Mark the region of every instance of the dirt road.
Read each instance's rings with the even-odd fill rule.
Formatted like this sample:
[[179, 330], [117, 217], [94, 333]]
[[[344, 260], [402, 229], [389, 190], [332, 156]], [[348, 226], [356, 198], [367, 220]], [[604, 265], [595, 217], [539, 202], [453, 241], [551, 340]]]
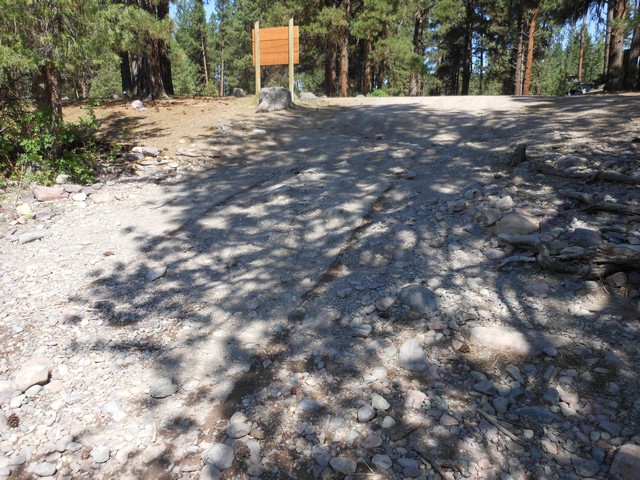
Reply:
[[[40, 204], [26, 198], [36, 216], [24, 224], [2, 225], [0, 331], [4, 354], [0, 360], [0, 399], [4, 416], [20, 418], [16, 428], [4, 427], [0, 468], [14, 476], [55, 472], [63, 478], [337, 478], [363, 474], [386, 478], [540, 478], [604, 478], [622, 445], [636, 453], [638, 433], [637, 320], [632, 302], [621, 309], [600, 287], [573, 275], [553, 274], [527, 261], [498, 270], [495, 264], [518, 251], [498, 238], [486, 215], [523, 215], [539, 223], [539, 232], [570, 237], [579, 228], [609, 232], [603, 225], [619, 225], [617, 233], [631, 243], [638, 227], [622, 220], [565, 215], [558, 191], [565, 181], [531, 174], [516, 182], [507, 161], [516, 144], [527, 143], [531, 156], [578, 152], [593, 163], [616, 155], [628, 163], [639, 160], [631, 141], [640, 135], [639, 96], [578, 98], [461, 97], [457, 98], [316, 100], [287, 111], [257, 116], [249, 99], [162, 101], [139, 113], [120, 103], [96, 108], [106, 134], [131, 144], [159, 147], [163, 156], [136, 161], [137, 175], [124, 175], [87, 189], [85, 198]], [[50, 359], [51, 379], [20, 391], [26, 360], [40, 355]], [[508, 343], [497, 347], [474, 336], [482, 327]], [[18, 237], [29, 230], [46, 229], [44, 239], [21, 244]], [[105, 202], [91, 201], [97, 191], [112, 196]], [[638, 202], [637, 189], [626, 193], [625, 202]], [[639, 289], [629, 271], [628, 292]]]

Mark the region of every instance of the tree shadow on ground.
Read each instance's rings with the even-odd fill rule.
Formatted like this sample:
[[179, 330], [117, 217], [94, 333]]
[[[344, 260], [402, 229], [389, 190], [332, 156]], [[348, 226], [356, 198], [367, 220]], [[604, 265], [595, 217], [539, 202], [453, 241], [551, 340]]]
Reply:
[[[572, 474], [594, 455], [585, 422], [595, 432], [605, 417], [629, 428], [617, 436], [627, 441], [639, 428], [631, 400], [638, 394], [637, 378], [622, 378], [637, 365], [632, 319], [611, 311], [606, 300], [586, 318], [568, 314], [566, 305], [584, 294], [575, 278], [545, 272], [533, 264], [498, 271], [482, 254], [491, 245], [492, 233], [478, 223], [486, 190], [497, 196], [512, 185], [510, 177], [498, 176], [514, 143], [543, 137], [575, 123], [564, 118], [580, 112], [580, 128], [595, 135], [605, 119], [618, 129], [621, 120], [609, 118], [612, 99], [595, 99], [514, 99], [525, 106], [521, 113], [464, 111], [434, 112], [421, 103], [318, 109], [299, 107], [285, 115], [256, 117], [255, 124], [266, 131], [265, 137], [249, 138], [240, 131], [237, 141], [251, 142], [243, 154], [195, 174], [163, 179], [164, 197], [140, 204], [140, 218], [157, 219], [122, 232], [138, 246], [136, 257], [96, 273], [97, 278], [74, 300], [102, 320], [110, 338], [101, 347], [121, 356], [125, 364], [139, 363], [140, 382], [148, 385], [160, 377], [172, 377], [181, 389], [169, 399], [152, 399], [143, 388], [128, 398], [127, 413], [158, 424], [158, 430], [171, 445], [164, 459], [177, 468], [199, 464], [199, 442], [226, 441], [226, 423], [240, 409], [267, 434], [261, 443], [265, 478], [319, 478], [331, 457], [342, 455], [358, 461], [358, 473], [380, 472], [381, 478], [443, 474], [456, 478], [483, 478], [508, 472], [515, 478]], [[557, 356], [527, 357], [485, 350], [469, 343], [466, 331], [480, 324], [507, 324], [533, 343], [540, 334], [564, 335], [571, 343], [557, 348]], [[442, 312], [418, 316], [396, 301], [389, 309], [375, 309], [376, 299], [396, 297], [401, 286], [414, 282], [431, 284], [441, 297]], [[408, 337], [421, 340], [431, 365], [425, 372], [408, 372], [397, 362], [398, 348]], [[580, 401], [550, 410], [541, 398], [550, 384], [578, 392]], [[365, 424], [354, 420], [359, 408], [370, 401], [374, 391], [389, 400], [390, 408]], [[479, 413], [479, 409], [504, 420], [503, 426], [517, 434], [521, 444], [509, 440]], [[395, 463], [388, 471], [373, 466], [372, 455], [386, 453]], [[523, 209], [538, 186], [533, 183], [518, 186]], [[484, 376], [500, 394], [483, 394], [475, 388]], [[222, 478], [242, 477], [247, 467], [238, 461]], [[550, 451], [549, 438], [567, 438], [561, 454]], [[593, 381], [581, 383], [576, 376], [587, 362]], [[373, 326], [367, 339], [353, 333], [362, 323]], [[300, 408], [305, 397], [319, 400], [318, 410]], [[537, 279], [551, 286], [543, 294], [529, 288]], [[614, 450], [606, 441], [594, 447], [603, 449], [609, 463]], [[523, 381], [506, 372], [508, 365], [517, 366]], [[391, 429], [381, 424], [388, 414], [396, 423]], [[218, 132], [207, 141], [213, 146], [222, 143]], [[459, 212], [453, 204], [462, 199], [467, 203]], [[376, 376], [372, 372], [383, 365], [387, 373]], [[634, 105], [627, 105], [623, 115], [632, 115]], [[137, 471], [148, 478], [158, 470]], [[549, 107], [558, 118], [549, 119]]]

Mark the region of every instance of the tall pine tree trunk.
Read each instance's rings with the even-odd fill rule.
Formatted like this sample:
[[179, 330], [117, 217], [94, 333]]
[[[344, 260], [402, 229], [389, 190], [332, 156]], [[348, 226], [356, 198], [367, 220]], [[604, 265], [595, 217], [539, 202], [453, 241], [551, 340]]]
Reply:
[[579, 54], [578, 75], [578, 81], [581, 82], [583, 75], [584, 56], [585, 48], [585, 35], [586, 29], [587, 13], [585, 12], [581, 29], [581, 37]]
[[607, 76], [609, 69], [609, 56], [611, 41], [611, 37], [613, 18], [613, 4], [614, 0], [607, 0], [607, 19], [605, 33], [604, 63], [603, 76]]
[[[349, 58], [349, 29], [347, 25], [343, 30], [340, 41], [340, 78], [341, 96], [346, 98], [349, 94], [348, 82]], [[350, 0], [343, 0], [343, 4], [345, 19], [348, 26], [350, 19]]]
[[470, 82], [472, 67], [472, 48], [473, 26], [473, 20], [474, 6], [471, 0], [466, 0], [465, 5], [465, 10], [466, 14], [464, 30], [462, 68], [462, 80], [461, 95], [469, 95]]
[[625, 69], [625, 83], [624, 87], [627, 89], [635, 89], [639, 87], [638, 80], [638, 59], [640, 55], [640, 0], [637, 0], [634, 11], [634, 21], [636, 22], [632, 37], [628, 60]]
[[371, 50], [371, 41], [366, 38], [363, 42], [363, 74], [362, 91], [363, 95], [367, 95], [371, 90], [371, 77], [372, 73]]
[[611, 87], [618, 90], [621, 86], [619, 81], [623, 74], [623, 58], [624, 36], [624, 22], [627, 12], [626, 0], [613, 0], [612, 21], [609, 50], [607, 77]]
[[414, 30], [412, 42], [413, 46], [413, 51], [420, 59], [420, 69], [414, 68], [410, 75], [409, 96], [418, 96], [420, 93], [420, 85], [423, 71], [424, 53], [424, 27], [426, 18], [427, 8], [419, 7], [414, 16]]
[[523, 96], [529, 96], [530, 92], [532, 69], [534, 48], [535, 46], [535, 36], [537, 23], [537, 19], [539, 12], [539, 7], [536, 7], [534, 11], [530, 22], [529, 31], [528, 45], [527, 50], [527, 57], [523, 91]]
[[329, 51], [327, 52], [327, 56], [325, 64], [325, 94], [329, 97], [333, 97], [336, 95], [337, 87], [337, 48], [332, 42], [329, 46]]
[[51, 62], [47, 62], [46, 64], [41, 66], [33, 77], [31, 88], [38, 110], [45, 113], [50, 116], [51, 128], [53, 131], [61, 124], [63, 116], [62, 112], [61, 93], [61, 82], [60, 73], [57, 67]]
[[526, 20], [525, 19], [525, 13], [523, 12], [518, 25], [519, 34], [516, 52], [515, 84], [514, 95], [517, 96], [521, 96], [523, 92], [523, 76], [524, 64], [523, 60], [524, 44], [524, 32]]

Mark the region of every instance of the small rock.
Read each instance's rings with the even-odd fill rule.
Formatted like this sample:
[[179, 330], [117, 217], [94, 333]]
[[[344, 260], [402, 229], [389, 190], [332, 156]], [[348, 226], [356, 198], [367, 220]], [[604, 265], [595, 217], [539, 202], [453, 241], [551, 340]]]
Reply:
[[65, 174], [59, 174], [56, 178], [56, 184], [61, 185], [66, 184], [70, 182], [72, 178], [71, 175]]
[[221, 472], [214, 465], [206, 464], [202, 469], [200, 473], [200, 480], [220, 480], [221, 476]]
[[140, 110], [144, 108], [144, 105], [142, 101], [138, 100], [134, 100], [131, 104], [131, 108]]
[[34, 357], [25, 362], [19, 370], [14, 374], [14, 383], [17, 389], [23, 392], [33, 385], [44, 385], [49, 381], [49, 377], [54, 365], [52, 361], [48, 358], [39, 356], [41, 357]]
[[72, 195], [72, 200], [76, 202], [84, 202], [87, 198], [87, 194], [83, 192], [79, 192]]
[[419, 284], [408, 284], [400, 290], [399, 297], [400, 302], [410, 307], [414, 311], [421, 314], [425, 314], [437, 311], [440, 307], [440, 301], [437, 295], [429, 288]]
[[318, 411], [322, 409], [322, 404], [316, 400], [311, 398], [305, 398], [298, 403], [297, 410], [302, 413], [309, 412], [314, 412]]
[[385, 411], [390, 408], [390, 404], [383, 397], [378, 394], [374, 393], [371, 398], [372, 402], [371, 403], [374, 409], [378, 410], [382, 410]]
[[612, 436], [614, 437], [618, 437], [622, 431], [622, 427], [616, 423], [612, 422], [608, 420], [603, 420], [605, 421], [600, 422], [599, 427], [601, 429], [608, 433]]
[[383, 471], [389, 470], [393, 466], [393, 462], [388, 455], [381, 454], [377, 454], [372, 457], [372, 462], [374, 466]]
[[99, 463], [105, 463], [109, 460], [110, 456], [110, 451], [109, 447], [105, 446], [98, 447], [94, 447], [91, 451], [91, 456], [94, 462]]
[[617, 288], [621, 288], [627, 286], [627, 277], [626, 273], [622, 272], [618, 272], [614, 274], [607, 277], [606, 280], [607, 284], [613, 287]]
[[609, 471], [612, 479], [619, 480], [632, 480], [636, 479], [640, 470], [640, 446], [635, 444], [625, 444], [617, 450]]
[[591, 229], [581, 228], [576, 228], [573, 232], [570, 238], [570, 243], [575, 246], [578, 246], [583, 248], [600, 247], [603, 245], [603, 239], [599, 232]]
[[559, 390], [553, 387], [549, 387], [546, 391], [543, 396], [543, 400], [547, 403], [551, 405], [556, 405], [560, 399], [560, 395]]
[[245, 423], [239, 422], [234, 422], [229, 424], [226, 430], [228, 436], [233, 439], [238, 439], [243, 437], [247, 435], [251, 432], [251, 426]]
[[490, 248], [486, 250], [485, 255], [489, 261], [499, 261], [505, 258], [507, 254], [503, 250], [495, 248]]
[[142, 461], [145, 465], [153, 462], [161, 457], [164, 453], [166, 449], [165, 445], [161, 443], [155, 444], [150, 445], [143, 450], [142, 455]]
[[507, 211], [513, 208], [515, 204], [511, 196], [507, 196], [498, 200], [495, 205], [499, 210], [503, 211]]
[[141, 146], [137, 146], [130, 150], [134, 153], [139, 153], [145, 156], [152, 157], [157, 157], [161, 154], [161, 150], [157, 148], [153, 147]]
[[33, 211], [30, 205], [23, 203], [16, 207], [16, 212], [19, 216], [24, 217], [29, 217], [33, 216]]
[[66, 198], [67, 194], [63, 188], [59, 186], [48, 187], [46, 186], [36, 186], [32, 192], [36, 200], [42, 202], [50, 201], [59, 200]]
[[595, 476], [599, 472], [600, 468], [600, 464], [596, 461], [592, 459], [584, 459], [576, 457], [572, 459], [572, 463], [575, 470], [578, 475], [589, 478]]
[[93, 202], [97, 204], [110, 203], [114, 201], [115, 197], [108, 193], [104, 192], [96, 192], [98, 193], [93, 193], [90, 197], [90, 198]]
[[350, 475], [355, 473], [357, 469], [357, 461], [342, 456], [331, 458], [330, 465], [336, 472], [341, 473], [346, 475]]
[[365, 404], [358, 409], [357, 416], [358, 422], [363, 423], [369, 422], [371, 420], [375, 417], [375, 410], [370, 404]]
[[394, 418], [388, 415], [383, 419], [381, 426], [384, 429], [390, 429], [394, 427], [397, 423]]
[[33, 469], [33, 473], [37, 476], [42, 477], [47, 477], [55, 475], [57, 470], [56, 466], [51, 463], [46, 462], [42, 462], [35, 465]]
[[159, 267], [149, 268], [145, 273], [145, 278], [148, 282], [152, 282], [162, 277], [166, 274], [167, 270], [167, 266], [157, 266]]
[[365, 338], [369, 337], [372, 332], [373, 328], [371, 324], [362, 324], [358, 325], [353, 325], [351, 328], [351, 336], [358, 338]]
[[246, 96], [246, 92], [241, 88], [237, 87], [234, 87], [232, 91], [233, 96], [236, 97], [244, 97]]
[[149, 392], [150, 396], [157, 399], [161, 399], [170, 396], [174, 394], [178, 391], [179, 387], [173, 378], [169, 377], [164, 377], [155, 381], [153, 385], [150, 388]]
[[520, 234], [525, 235], [537, 232], [539, 228], [539, 223], [530, 217], [517, 213], [512, 213], [507, 215], [495, 224], [495, 231], [496, 235], [505, 234]]
[[382, 312], [386, 312], [387, 311], [392, 307], [396, 300], [396, 297], [387, 296], [377, 299], [375, 303], [376, 309]]
[[361, 444], [361, 447], [365, 449], [369, 449], [376, 448], [380, 447], [383, 443], [383, 438], [379, 435], [375, 434], [371, 434], [364, 439]]
[[224, 470], [229, 468], [232, 466], [234, 459], [234, 453], [232, 447], [222, 443], [214, 443], [211, 447], [202, 454], [202, 460], [207, 464], [213, 465], [217, 470]]
[[43, 229], [42, 229], [22, 234], [18, 237], [18, 243], [23, 244], [29, 243], [41, 239], [48, 237], [48, 231]]
[[409, 339], [400, 346], [399, 351], [399, 362], [406, 369], [414, 371], [423, 371], [427, 369], [428, 364], [426, 355], [420, 343], [417, 339]]
[[475, 384], [474, 385], [474, 390], [481, 393], [488, 395], [495, 395], [497, 392], [497, 390], [491, 381], [483, 381]]

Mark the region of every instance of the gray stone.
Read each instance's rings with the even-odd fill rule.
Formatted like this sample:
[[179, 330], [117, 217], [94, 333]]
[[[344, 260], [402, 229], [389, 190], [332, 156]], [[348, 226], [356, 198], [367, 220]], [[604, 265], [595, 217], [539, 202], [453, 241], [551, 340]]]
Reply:
[[167, 266], [158, 266], [156, 267], [150, 268], [146, 270], [145, 274], [145, 278], [148, 282], [152, 282], [162, 277], [166, 274], [167, 270]]
[[636, 480], [640, 471], [640, 446], [635, 444], [625, 444], [617, 450], [609, 471], [611, 478], [617, 480]]
[[34, 198], [38, 201], [42, 202], [58, 200], [64, 199], [68, 196], [64, 189], [60, 186], [46, 187], [48, 186], [36, 186], [32, 191]]
[[406, 369], [414, 371], [423, 371], [427, 369], [428, 364], [426, 355], [420, 343], [417, 339], [409, 339], [400, 346], [399, 351], [399, 362]]
[[174, 394], [179, 390], [179, 386], [173, 378], [169, 377], [164, 377], [157, 380], [152, 384], [150, 388], [149, 393], [153, 398], [160, 399], [170, 396]]
[[38, 356], [39, 357], [34, 357], [25, 362], [22, 366], [14, 375], [14, 383], [17, 389], [23, 392], [33, 385], [43, 385], [47, 383], [51, 372], [54, 366], [53, 362], [49, 358]]
[[364, 423], [368, 422], [374, 418], [376, 413], [374, 408], [370, 404], [365, 404], [358, 409], [357, 416], [358, 422]]
[[56, 184], [61, 185], [69, 183], [72, 179], [71, 175], [65, 174], [59, 174], [56, 178]]
[[495, 204], [496, 208], [502, 211], [507, 211], [513, 208], [515, 204], [515, 203], [510, 195], [505, 197], [501, 198]]
[[153, 444], [148, 446], [143, 450], [142, 455], [142, 461], [145, 465], [153, 462], [161, 457], [164, 453], [166, 449], [165, 445], [161, 443], [157, 444]]
[[556, 165], [560, 170], [564, 170], [572, 167], [585, 168], [588, 166], [588, 162], [587, 158], [582, 157], [575, 155], [564, 155], [556, 158]]
[[525, 382], [518, 367], [514, 365], [508, 365], [505, 369], [514, 380], [518, 382], [523, 386]]
[[232, 93], [234, 97], [244, 97], [246, 96], [246, 92], [241, 88], [237, 87], [234, 87]]
[[416, 283], [404, 286], [399, 293], [399, 299], [401, 303], [410, 307], [414, 311], [421, 314], [426, 314], [437, 311], [440, 307], [440, 301], [437, 295], [432, 290], [425, 286]]
[[301, 100], [316, 100], [317, 98], [318, 97], [314, 94], [310, 92], [301, 92], [299, 96]]
[[543, 396], [543, 400], [547, 403], [551, 405], [556, 405], [560, 399], [560, 395], [559, 390], [553, 387], [549, 387], [546, 391]]
[[202, 469], [200, 473], [200, 480], [220, 480], [221, 476], [221, 472], [214, 465], [206, 464]]
[[87, 198], [87, 194], [83, 192], [79, 192], [72, 195], [72, 200], [76, 202], [84, 202]]
[[251, 426], [245, 423], [241, 422], [233, 422], [228, 425], [226, 430], [227, 434], [230, 438], [235, 439], [241, 438], [247, 435], [251, 432]]
[[357, 462], [349, 458], [341, 456], [336, 457], [330, 459], [330, 465], [336, 472], [341, 473], [346, 475], [350, 475], [355, 473], [357, 469]]
[[507, 215], [497, 222], [494, 228], [497, 235], [504, 234], [518, 234], [525, 235], [537, 232], [539, 228], [539, 222], [527, 216], [517, 213], [512, 213]]
[[259, 104], [257, 108], [257, 112], [268, 112], [290, 108], [292, 103], [291, 93], [287, 88], [281, 87], [273, 87], [271, 88], [264, 88], [260, 90], [259, 100]]
[[479, 346], [489, 348], [493, 350], [504, 351], [525, 355], [538, 355], [542, 353], [543, 349], [550, 346], [557, 347], [561, 347], [567, 345], [569, 340], [562, 337], [550, 336], [546, 336], [533, 332], [525, 334], [519, 331], [509, 327], [497, 326], [491, 326], [487, 327], [475, 327], [470, 330], [470, 341]]
[[599, 472], [600, 468], [600, 464], [596, 461], [592, 459], [586, 459], [575, 457], [572, 461], [573, 466], [577, 474], [583, 477], [587, 477], [588, 478], [593, 477]]
[[628, 281], [626, 273], [622, 272], [618, 272], [611, 275], [606, 278], [607, 284], [613, 287], [621, 288], [626, 286]]
[[33, 473], [37, 476], [42, 477], [47, 477], [55, 475], [57, 471], [56, 466], [51, 463], [46, 462], [42, 462], [35, 465], [33, 469]]
[[499, 397], [494, 398], [492, 402], [492, 404], [494, 408], [497, 412], [501, 414], [505, 414], [507, 411], [509, 403], [509, 399], [501, 396], [497, 396]]
[[310, 398], [305, 398], [298, 403], [297, 410], [299, 412], [305, 413], [308, 412], [315, 412], [320, 410], [323, 408], [321, 403], [314, 399]]
[[25, 203], [22, 204], [16, 207], [16, 212], [19, 216], [24, 217], [32, 217], [33, 215], [33, 211], [30, 205]]
[[32, 242], [36, 240], [42, 239], [48, 236], [48, 231], [43, 229], [25, 233], [19, 235], [18, 240], [19, 244], [24, 244]]
[[479, 383], [474, 384], [474, 390], [481, 393], [488, 395], [494, 395], [498, 392], [494, 385], [492, 381], [486, 380], [488, 381], [477, 382]]
[[603, 239], [599, 232], [591, 229], [581, 228], [576, 228], [573, 232], [570, 238], [571, 245], [582, 247], [584, 248], [599, 247], [603, 245]]
[[358, 338], [365, 338], [369, 337], [373, 329], [372, 325], [368, 324], [362, 324], [358, 325], [353, 325], [351, 328], [351, 336]]
[[96, 192], [98, 193], [93, 193], [90, 197], [90, 198], [93, 202], [97, 204], [110, 203], [114, 201], [115, 197], [112, 195], [106, 192]]
[[608, 433], [614, 437], [618, 437], [622, 431], [622, 427], [616, 423], [612, 422], [608, 420], [603, 420], [605, 421], [600, 422], [599, 427], [601, 429]]
[[388, 311], [392, 306], [395, 303], [396, 299], [395, 297], [387, 296], [386, 296], [376, 300], [375, 305], [377, 310], [384, 312]]
[[110, 451], [109, 447], [105, 446], [99, 446], [93, 448], [91, 452], [91, 456], [94, 462], [99, 463], [105, 463], [109, 460], [110, 456]]
[[371, 397], [371, 403], [374, 409], [379, 410], [386, 410], [390, 408], [390, 406], [389, 402], [380, 395], [375, 393], [373, 393]]
[[157, 148], [153, 147], [143, 146], [135, 146], [137, 147], [133, 147], [131, 151], [134, 153], [139, 153], [145, 156], [152, 157], [157, 157], [161, 154], [161, 150]]
[[219, 470], [224, 470], [229, 468], [232, 466], [234, 459], [234, 453], [232, 447], [222, 443], [214, 443], [211, 447], [202, 454], [202, 459], [204, 463], [212, 465]]
[[383, 438], [379, 435], [375, 434], [371, 434], [364, 439], [361, 444], [361, 447], [365, 449], [369, 449], [376, 448], [380, 447], [383, 443]]
[[372, 459], [372, 464], [380, 470], [385, 471], [389, 470], [393, 466], [393, 462], [391, 458], [387, 455], [381, 454], [375, 454]]
[[490, 248], [485, 251], [485, 255], [489, 261], [499, 261], [505, 258], [507, 254], [503, 250], [495, 248]]

